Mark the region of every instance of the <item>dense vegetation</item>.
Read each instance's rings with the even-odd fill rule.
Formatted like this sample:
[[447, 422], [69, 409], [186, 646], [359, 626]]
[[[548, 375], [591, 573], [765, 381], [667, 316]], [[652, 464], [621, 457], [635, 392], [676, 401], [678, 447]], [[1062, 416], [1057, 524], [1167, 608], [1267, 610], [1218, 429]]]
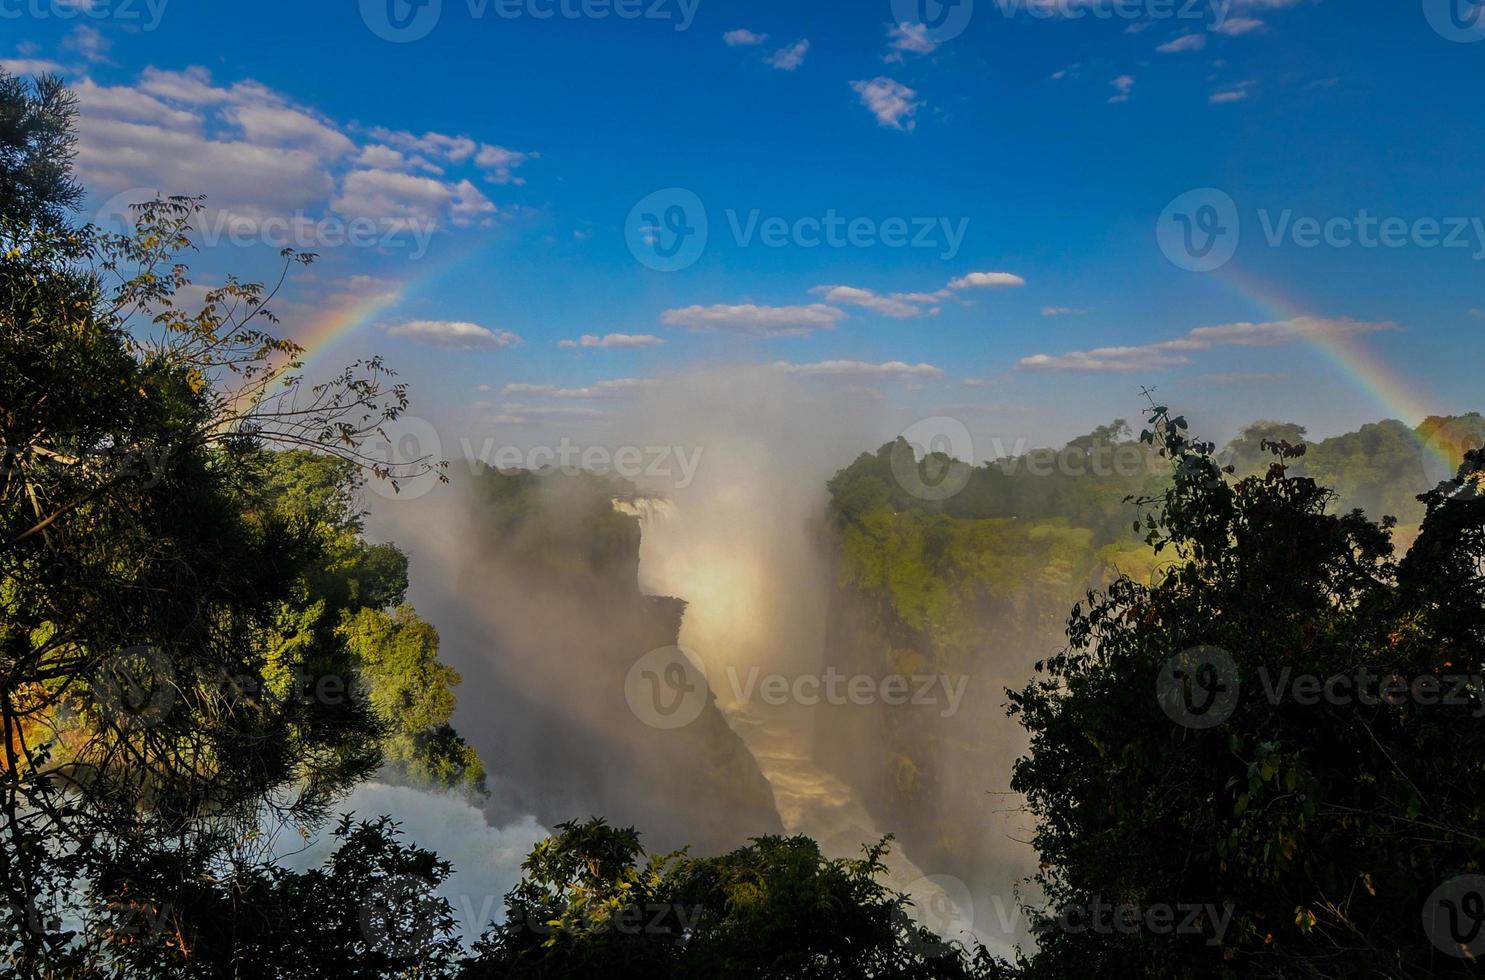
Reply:
[[[832, 482], [843, 582], [880, 615], [882, 670], [964, 667], [987, 616], [1052, 608], [1094, 583], [1067, 621], [1067, 648], [1010, 697], [1031, 742], [1013, 782], [1037, 820], [1040, 944], [1009, 965], [920, 930], [881, 880], [884, 842], [857, 861], [827, 860], [812, 840], [767, 835], [722, 856], [645, 855], [637, 832], [596, 821], [566, 824], [532, 853], [498, 923], [468, 952], [456, 938], [452, 905], [435, 894], [454, 869], [383, 818], [335, 825], [336, 851], [322, 867], [300, 873], [274, 865], [257, 830], [267, 821], [317, 827], [352, 785], [374, 776], [481, 796], [484, 767], [450, 724], [458, 675], [439, 660], [437, 631], [406, 604], [408, 561], [395, 547], [365, 542], [357, 499], [365, 475], [396, 480], [436, 463], [389, 473], [360, 452], [365, 440], [406, 408], [406, 393], [376, 359], [308, 389], [295, 377], [297, 348], [275, 336], [265, 287], [229, 280], [194, 311], [179, 309], [194, 202], [174, 198], [143, 209], [136, 234], [116, 237], [69, 225], [72, 98], [55, 80], [26, 83], [0, 73], [0, 898], [0, 971], [22, 977], [684, 978], [1427, 977], [1469, 973], [1473, 963], [1419, 927], [1437, 887], [1485, 862], [1480, 678], [1485, 662], [1485, 451], [1467, 451], [1482, 419], [1429, 420], [1417, 432], [1389, 422], [1307, 448], [1292, 425], [1252, 428], [1224, 452], [1187, 438], [1185, 422], [1157, 406], [1138, 441], [1119, 422], [1075, 443], [1070, 457], [1115, 439], [1138, 464], [1130, 472], [1049, 474], [907, 456], [912, 469], [969, 470], [962, 493], [930, 502], [904, 488], [902, 443], [861, 458]], [[589, 520], [540, 528], [542, 475], [482, 473], [494, 528], [556, 579], [633, 562], [634, 522], [614, 516], [607, 485], [582, 485]], [[1286, 671], [1326, 678], [1366, 674], [1409, 682], [1388, 699], [1264, 697], [1269, 676]], [[1190, 929], [1141, 927], [1073, 928], [1093, 908], [1197, 910]], [[1444, 446], [1457, 472], [1411, 499], [1419, 439]], [[1195, 724], [1180, 709], [1231, 689], [1228, 711]], [[885, 769], [910, 791], [928, 776], [909, 758]], [[1142, 508], [1144, 541], [1128, 544], [1129, 496]], [[1389, 507], [1418, 529], [1401, 555]], [[1225, 661], [1194, 663], [1192, 652], [1219, 649]]]
[[[53, 79], [31, 85], [0, 76], [0, 391], [0, 728], [0, 956], [10, 973], [79, 976], [157, 955], [176, 964], [213, 945], [200, 937], [239, 930], [257, 913], [232, 899], [253, 857], [252, 831], [267, 820], [313, 825], [347, 789], [386, 766], [405, 778], [480, 791], [480, 766], [447, 725], [456, 678], [436, 663], [436, 637], [402, 602], [407, 562], [394, 548], [365, 545], [353, 502], [362, 477], [362, 440], [404, 410], [407, 396], [378, 361], [356, 365], [328, 383], [304, 391], [293, 373], [297, 349], [273, 336], [264, 287], [230, 280], [189, 313], [174, 301], [189, 280], [176, 256], [189, 246], [190, 200], [161, 201], [141, 212], [137, 234], [114, 237], [64, 220], [79, 191], [69, 178], [72, 99]], [[120, 921], [150, 917], [149, 941]]]
[[[1391, 540], [1393, 521], [1333, 510], [1334, 492], [1288, 469], [1303, 449], [1281, 441], [1266, 474], [1233, 481], [1207, 446], [1187, 439], [1183, 422], [1156, 408], [1146, 437], [1174, 461], [1174, 482], [1146, 515], [1147, 541], [1174, 561], [1153, 585], [1121, 579], [1073, 610], [1067, 650], [1045, 663], [1046, 676], [1014, 695], [1014, 708], [1032, 736], [1032, 751], [1017, 765], [1015, 781], [1036, 814], [1048, 927], [1027, 972], [1032, 976], [1243, 977], [1438, 976], [1471, 969], [1420, 928], [1434, 890], [1457, 875], [1477, 872], [1485, 852], [1480, 679], [1485, 637], [1485, 452], [1471, 451], [1458, 476], [1423, 495], [1424, 521], [1415, 545], [1399, 558]], [[1061, 927], [1100, 901], [1136, 908], [1187, 906], [1224, 911], [1182, 931], [1076, 931]], [[1359, 681], [1325, 697], [1267, 692], [1284, 672], [1318, 678], [1393, 678], [1382, 697]], [[1181, 711], [1231, 690], [1224, 712], [1191, 724]], [[1193, 670], [1176, 688], [1162, 688], [1156, 679], [1177, 666]]]
[[[1068, 611], [1090, 588], [1102, 589], [1122, 577], [1146, 584], [1158, 581], [1174, 561], [1131, 532], [1132, 499], [1157, 497], [1171, 487], [1172, 464], [1119, 419], [1055, 449], [1035, 450], [973, 466], [934, 452], [920, 458], [903, 439], [861, 456], [830, 480], [835, 578], [826, 663], [850, 673], [942, 674], [964, 678], [975, 695], [955, 717], [944, 717], [935, 706], [836, 710], [818, 737], [821, 759], [864, 794], [881, 822], [897, 831], [911, 858], [930, 867], [977, 868], [1005, 864], [1015, 850], [1006, 839], [1021, 836], [995, 815], [1007, 785], [973, 774], [997, 771], [1027, 743], [998, 716], [1004, 688], [1019, 688], [1034, 664], [1062, 645]], [[1286, 462], [1288, 474], [1332, 489], [1331, 510], [1364, 509], [1372, 518], [1397, 517], [1394, 542], [1404, 549], [1418, 533], [1425, 509], [1418, 495], [1458, 469], [1465, 451], [1485, 444], [1485, 417], [1430, 418], [1414, 430], [1396, 421], [1366, 425], [1356, 432], [1305, 444], [1302, 426], [1267, 422], [1254, 423], [1214, 456], [1237, 477], [1265, 474], [1274, 457], [1264, 442], [1305, 446]]]

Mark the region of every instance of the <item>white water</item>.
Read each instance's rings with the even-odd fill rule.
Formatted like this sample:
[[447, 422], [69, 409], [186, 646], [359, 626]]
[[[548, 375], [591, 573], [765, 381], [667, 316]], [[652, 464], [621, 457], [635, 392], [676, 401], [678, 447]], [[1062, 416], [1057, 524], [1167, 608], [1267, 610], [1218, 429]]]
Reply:
[[[641, 520], [640, 586], [646, 593], [679, 597], [688, 602], [679, 643], [700, 661], [718, 705], [770, 784], [785, 831], [814, 839], [828, 858], [861, 858], [863, 848], [885, 837], [855, 790], [816, 764], [811, 751], [815, 712], [805, 705], [774, 707], [746, 697], [746, 678], [754, 668], [791, 677], [821, 673], [824, 648], [827, 570], [803, 532], [769, 535], [750, 534], [742, 529], [757, 526], [759, 502], [738, 491], [702, 503], [706, 516], [696, 519], [666, 499], [643, 497], [615, 502], [616, 508]], [[970, 891], [953, 876], [927, 874], [895, 846], [884, 860], [889, 887], [912, 898], [914, 918], [943, 936], [968, 943], [974, 939]]]

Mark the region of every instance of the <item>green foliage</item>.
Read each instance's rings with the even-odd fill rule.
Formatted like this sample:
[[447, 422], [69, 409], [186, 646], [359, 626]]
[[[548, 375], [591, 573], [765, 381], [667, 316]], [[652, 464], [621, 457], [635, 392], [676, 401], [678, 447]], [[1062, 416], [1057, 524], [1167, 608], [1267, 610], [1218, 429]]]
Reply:
[[635, 486], [616, 476], [599, 476], [585, 471], [567, 472], [559, 469], [502, 471], [480, 464], [472, 485], [487, 527], [503, 551], [516, 558], [537, 577], [620, 579], [612, 574], [625, 563], [632, 563], [638, 552], [639, 532], [638, 522], [614, 509], [613, 500], [635, 494]]
[[132, 898], [112, 903], [101, 918], [114, 955], [109, 965], [93, 965], [99, 977], [121, 968], [128, 977], [146, 980], [213, 980], [249, 976], [266, 980], [392, 980], [434, 980], [449, 976], [459, 951], [452, 906], [434, 893], [453, 869], [430, 851], [400, 842], [397, 826], [385, 817], [354, 825], [347, 816], [331, 832], [339, 846], [322, 867], [299, 873], [280, 867], [238, 862], [222, 872], [207, 862], [185, 875], [177, 863], [154, 865], [145, 860], [120, 860], [120, 876], [108, 884], [113, 895], [150, 895], [147, 902]]
[[1247, 427], [1219, 456], [1242, 476], [1262, 474], [1271, 458], [1263, 443], [1305, 445], [1305, 454], [1289, 462], [1290, 475], [1308, 477], [1335, 492], [1337, 507], [1346, 510], [1361, 508], [1376, 520], [1391, 515], [1404, 527], [1416, 527], [1423, 519], [1424, 507], [1417, 495], [1461, 464], [1465, 451], [1485, 446], [1485, 419], [1478, 412], [1456, 417], [1430, 417], [1413, 430], [1395, 419], [1362, 426], [1358, 431], [1323, 440], [1305, 441], [1305, 428], [1289, 423], [1259, 422]]
[[711, 977], [726, 980], [815, 980], [997, 977], [1001, 968], [982, 948], [968, 951], [916, 927], [904, 911], [903, 900], [880, 883], [887, 841], [869, 850], [862, 860], [827, 860], [808, 838], [765, 837], [719, 858], [690, 858], [684, 852], [645, 858], [638, 834], [594, 821], [566, 824], [535, 849], [525, 865], [526, 875], [507, 898], [507, 921], [486, 934], [463, 974], [464, 978], [556, 978], [601, 976], [615, 980]]
[[[1277, 456], [1264, 474], [1235, 480], [1207, 445], [1188, 440], [1184, 421], [1156, 407], [1146, 437], [1175, 463], [1176, 480], [1146, 516], [1147, 541], [1174, 562], [1153, 585], [1120, 578], [1073, 611], [1066, 651], [1046, 661], [1044, 677], [1013, 695], [1012, 708], [1032, 737], [1031, 754], [1017, 763], [1014, 782], [1036, 816], [1047, 927], [1025, 973], [1031, 977], [1433, 977], [1470, 969], [1433, 948], [1418, 924], [1428, 896], [1442, 881], [1481, 869], [1485, 790], [1477, 683], [1464, 706], [1414, 698], [1302, 700], [1265, 694], [1283, 672], [1329, 678], [1364, 670], [1384, 678], [1478, 677], [1485, 666], [1485, 509], [1485, 453], [1471, 453], [1459, 479], [1422, 496], [1423, 528], [1414, 548], [1399, 561], [1391, 544], [1392, 521], [1333, 511], [1334, 492], [1289, 471], [1305, 450], [1284, 442], [1267, 447]], [[1206, 644], [1231, 655], [1240, 697], [1226, 722], [1201, 730], [1180, 725], [1161, 708], [1156, 681], [1173, 657]], [[1230, 927], [1167, 931], [1070, 930], [1057, 926], [1100, 904], [1231, 909]]]
[[372, 707], [389, 731], [381, 742], [386, 762], [397, 780], [417, 786], [463, 788], [477, 795], [485, 794], [485, 769], [474, 751], [449, 725], [457, 701], [452, 690], [461, 682], [458, 672], [437, 660], [438, 633], [409, 606], [401, 605], [391, 615], [380, 609], [364, 608], [346, 618], [339, 628], [357, 662], [360, 677], [367, 687]]
[[[109, 894], [135, 868], [174, 870], [142, 881], [183, 881], [212, 857], [224, 854], [269, 810], [291, 820], [316, 822], [338, 796], [377, 768], [380, 727], [362, 697], [316, 697], [316, 680], [349, 674], [344, 642], [336, 635], [339, 602], [393, 600], [405, 587], [405, 566], [385, 551], [359, 555], [276, 501], [266, 447], [306, 447], [360, 466], [362, 440], [406, 408], [405, 392], [376, 360], [355, 366], [329, 382], [305, 389], [294, 374], [298, 348], [271, 335], [270, 289], [229, 279], [192, 314], [177, 308], [197, 202], [172, 198], [143, 207], [133, 235], [115, 236], [66, 226], [66, 210], [78, 197], [70, 175], [72, 99], [55, 81], [22, 84], [0, 75], [0, 471], [0, 962], [8, 976], [72, 975], [85, 958], [112, 956], [121, 934], [103, 935], [101, 948], [66, 932], [57, 910], [68, 892], [94, 884], [98, 901], [153, 902], [147, 893]], [[355, 580], [337, 592], [316, 586], [328, 576]], [[285, 270], [312, 257], [285, 253]]]
[[[1126, 521], [1121, 502], [1129, 495], [1149, 492], [1165, 478], [1165, 469], [1156, 455], [1131, 437], [1126, 421], [1117, 420], [1074, 439], [1062, 448], [1023, 449], [975, 467], [936, 452], [917, 459], [914, 449], [901, 438], [880, 448], [875, 454], [864, 454], [829, 482], [834, 515], [846, 523], [865, 513], [885, 507], [896, 513], [938, 514], [963, 519], [1065, 520], [1092, 529], [1099, 544], [1121, 537]], [[963, 488], [939, 501], [910, 492], [914, 474], [928, 487], [963, 484]]]
[[52, 228], [61, 224], [67, 211], [82, 198], [82, 190], [71, 173], [73, 132], [76, 98], [56, 76], [43, 76], [32, 83], [0, 70], [0, 226], [11, 228], [35, 224]]

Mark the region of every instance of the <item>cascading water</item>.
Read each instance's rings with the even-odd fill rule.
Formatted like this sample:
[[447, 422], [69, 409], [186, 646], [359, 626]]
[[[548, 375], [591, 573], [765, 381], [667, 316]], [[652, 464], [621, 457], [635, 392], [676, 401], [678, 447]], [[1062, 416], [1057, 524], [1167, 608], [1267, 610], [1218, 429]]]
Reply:
[[[688, 602], [679, 642], [702, 666], [717, 704], [768, 780], [785, 830], [815, 839], [829, 858], [860, 858], [864, 847], [885, 836], [854, 789], [816, 764], [811, 749], [815, 718], [810, 706], [795, 703], [769, 704], [758, 698], [759, 685], [767, 675], [819, 675], [823, 659], [826, 569], [804, 535], [756, 535], [728, 529], [750, 527], [749, 521], [727, 522], [726, 513], [746, 511], [755, 519], [757, 503], [739, 491], [700, 504], [700, 517], [664, 498], [641, 495], [615, 500], [615, 508], [641, 521], [640, 584], [646, 593], [679, 597]], [[950, 939], [972, 939], [969, 892], [952, 880], [927, 874], [895, 847], [885, 860], [889, 887], [912, 898], [915, 919]]]

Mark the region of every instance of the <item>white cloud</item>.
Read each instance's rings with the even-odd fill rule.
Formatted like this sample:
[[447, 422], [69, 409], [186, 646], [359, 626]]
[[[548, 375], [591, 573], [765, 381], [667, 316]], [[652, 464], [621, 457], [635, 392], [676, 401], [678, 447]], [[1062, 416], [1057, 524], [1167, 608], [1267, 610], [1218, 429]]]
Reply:
[[1265, 23], [1259, 19], [1248, 17], [1230, 17], [1215, 28], [1218, 32], [1232, 36], [1240, 36], [1254, 32], [1264, 27]]
[[486, 144], [482, 144], [475, 157], [475, 165], [486, 172], [490, 180], [498, 184], [511, 183], [519, 185], [524, 183], [524, 179], [513, 175], [513, 171], [528, 160], [535, 158], [537, 154], [511, 150], [504, 147]]
[[464, 135], [454, 136], [436, 132], [428, 132], [420, 136], [409, 132], [376, 127], [368, 131], [371, 137], [381, 143], [410, 155], [411, 162], [431, 167], [430, 160], [452, 165], [471, 163], [483, 171], [491, 182], [499, 184], [522, 184], [525, 180], [514, 174], [515, 169], [540, 155], [481, 142]]
[[1091, 312], [1091, 308], [1075, 308], [1059, 306], [1044, 306], [1041, 310], [1041, 315], [1045, 317], [1053, 317], [1071, 315], [1080, 315]]
[[86, 185], [102, 194], [146, 186], [168, 193], [207, 193], [214, 207], [246, 215], [279, 214], [309, 209], [329, 197], [334, 183], [315, 154], [302, 150], [261, 146], [231, 138], [212, 139], [195, 132], [98, 116], [85, 104], [79, 121], [78, 168]]
[[591, 399], [614, 398], [657, 384], [653, 379], [629, 378], [601, 380], [589, 386], [578, 388], [565, 388], [553, 385], [518, 383], [507, 384], [501, 392], [508, 396], [523, 395], [567, 399]]
[[453, 351], [465, 351], [499, 349], [515, 346], [522, 342], [519, 336], [509, 331], [490, 329], [470, 322], [448, 321], [416, 320], [388, 327], [386, 331], [390, 336], [409, 339], [421, 344]]
[[1214, 91], [1209, 97], [1209, 103], [1214, 105], [1227, 104], [1243, 101], [1247, 99], [1254, 84], [1254, 81], [1246, 81]]
[[498, 406], [485, 402], [475, 404], [478, 409], [497, 411], [490, 421], [506, 424], [518, 424], [534, 422], [561, 422], [604, 418], [604, 414], [601, 410], [584, 406], [533, 406], [521, 403], [508, 402]]
[[963, 290], [969, 288], [991, 288], [1020, 287], [1026, 284], [1025, 279], [1018, 275], [1002, 272], [973, 272], [950, 281], [948, 288], [954, 290]]
[[353, 153], [356, 145], [340, 131], [306, 112], [291, 108], [273, 105], [249, 104], [229, 109], [224, 116], [241, 128], [248, 141], [275, 146], [302, 147], [331, 160]]
[[411, 228], [437, 227], [446, 213], [455, 225], [467, 225], [480, 218], [495, 214], [496, 208], [472, 182], [465, 180], [454, 183], [395, 171], [375, 170], [355, 170], [345, 176], [341, 190], [332, 203], [337, 212], [347, 216], [370, 218], [394, 227]]
[[1396, 325], [1389, 322], [1365, 322], [1348, 319], [1327, 319], [1315, 317], [1301, 317], [1288, 320], [1262, 323], [1242, 322], [1194, 329], [1181, 338], [1137, 346], [1107, 347], [1058, 355], [1039, 354], [1022, 359], [1018, 364], [1022, 369], [1036, 371], [1090, 373], [1122, 373], [1151, 370], [1188, 364], [1192, 353], [1224, 346], [1263, 347], [1350, 336], [1395, 329]]
[[745, 29], [736, 29], [726, 32], [723, 36], [724, 43], [730, 46], [751, 46], [761, 44], [767, 39], [768, 35], [764, 33], [758, 33]]
[[806, 39], [801, 39], [793, 44], [779, 49], [764, 59], [766, 64], [783, 71], [793, 71], [802, 65], [811, 43]]
[[[497, 210], [475, 181], [512, 182], [511, 171], [532, 156], [468, 138], [430, 134], [420, 137], [382, 129], [372, 143], [360, 128], [343, 126], [251, 80], [218, 86], [203, 67], [171, 72], [150, 66], [130, 85], [106, 87], [84, 77], [74, 85], [80, 99], [78, 172], [89, 189], [105, 197], [144, 187], [168, 193], [204, 194], [212, 211], [203, 222], [216, 227], [223, 216], [260, 220], [286, 217], [309, 224], [325, 216], [371, 219], [389, 231], [485, 225]], [[434, 153], [440, 162], [464, 168], [466, 175], [449, 176], [427, 156]]]
[[148, 67], [141, 74], [138, 87], [151, 95], [190, 105], [203, 106], [248, 101], [278, 102], [282, 100], [265, 87], [255, 82], [238, 82], [229, 89], [213, 85], [211, 73], [206, 69], [198, 66], [177, 72]]
[[89, 62], [105, 62], [112, 43], [95, 27], [84, 24], [75, 28], [62, 42], [62, 49], [76, 52]]
[[63, 67], [59, 64], [49, 60], [30, 57], [0, 58], [0, 70], [18, 76], [62, 73]]
[[869, 81], [861, 80], [850, 82], [851, 87], [860, 97], [861, 102], [876, 118], [881, 126], [908, 131], [915, 127], [914, 115], [923, 104], [917, 97], [917, 91], [890, 78], [879, 76]]
[[846, 316], [841, 309], [817, 303], [808, 305], [775, 307], [750, 304], [734, 305], [693, 306], [665, 311], [661, 321], [666, 325], [683, 327], [695, 331], [725, 330], [760, 336], [774, 336], [805, 335], [820, 329], [829, 329]]
[[948, 294], [897, 293], [884, 296], [869, 289], [837, 285], [833, 286], [825, 285], [816, 287], [811, 292], [822, 297], [828, 303], [859, 306], [895, 318], [911, 318], [932, 315], [939, 311], [936, 307], [927, 309], [918, 304], [937, 302]]
[[936, 50], [937, 44], [928, 38], [926, 24], [904, 24], [898, 23], [890, 26], [888, 33], [891, 50], [884, 60], [889, 63], [903, 63], [904, 53], [929, 54]]
[[567, 339], [559, 341], [559, 347], [568, 348], [638, 348], [661, 345], [665, 341], [658, 336], [647, 334], [610, 333], [602, 336], [587, 334], [575, 340]]
[[204, 124], [204, 118], [199, 112], [175, 107], [139, 89], [126, 86], [108, 87], [98, 85], [89, 78], [82, 78], [71, 86], [78, 97], [82, 113], [111, 119], [159, 125], [170, 129], [197, 130]]
[[1156, 47], [1156, 51], [1163, 53], [1177, 53], [1201, 50], [1207, 45], [1207, 36], [1202, 33], [1189, 33], [1177, 37]]
[[944, 371], [927, 363], [911, 364], [901, 361], [890, 361], [876, 364], [857, 360], [830, 360], [810, 363], [775, 362], [775, 368], [797, 376], [843, 378], [942, 378]]
[[952, 280], [943, 288], [933, 292], [898, 292], [883, 294], [869, 288], [841, 285], [823, 285], [812, 288], [811, 293], [822, 297], [827, 303], [865, 308], [885, 316], [902, 319], [939, 315], [943, 301], [956, 298], [956, 292], [968, 289], [1018, 287], [1026, 285], [1024, 278], [1014, 274], [1003, 272], [973, 272]]
[[1111, 81], [1110, 85], [1118, 90], [1118, 94], [1107, 99], [1110, 104], [1128, 102], [1137, 80], [1132, 76], [1127, 74], [1119, 76]]

